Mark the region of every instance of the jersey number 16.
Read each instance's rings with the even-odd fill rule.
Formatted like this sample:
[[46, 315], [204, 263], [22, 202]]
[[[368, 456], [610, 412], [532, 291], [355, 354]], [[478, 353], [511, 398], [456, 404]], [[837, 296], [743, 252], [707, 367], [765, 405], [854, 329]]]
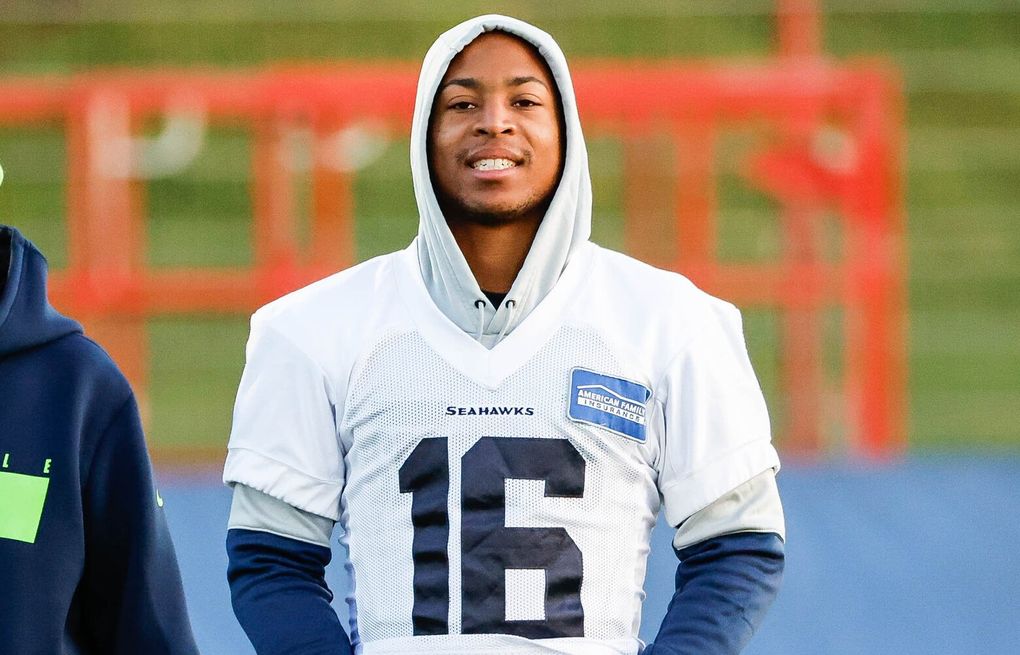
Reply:
[[[560, 439], [507, 438], [483, 437], [461, 459], [461, 526], [462, 634], [498, 633], [510, 634], [530, 639], [583, 636], [583, 609], [581, 604], [582, 558], [580, 550], [564, 528], [555, 527], [529, 528], [506, 526], [505, 479], [545, 480], [545, 497], [582, 497], [584, 490], [585, 460], [569, 441]], [[399, 469], [400, 493], [412, 493], [413, 553], [413, 630], [415, 635], [443, 635], [449, 633], [449, 562], [447, 552], [449, 536], [448, 498], [449, 490], [449, 460], [447, 438], [423, 438]], [[506, 620], [506, 569], [537, 569], [545, 571], [545, 618], [541, 620]]]

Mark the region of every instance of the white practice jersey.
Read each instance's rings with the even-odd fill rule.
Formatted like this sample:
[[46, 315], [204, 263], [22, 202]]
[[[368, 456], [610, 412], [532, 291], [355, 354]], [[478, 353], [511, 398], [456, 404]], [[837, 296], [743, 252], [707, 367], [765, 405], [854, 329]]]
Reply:
[[514, 331], [490, 351], [453, 324], [435, 306], [422, 282], [415, 247], [359, 265], [276, 301], [254, 314], [225, 472], [226, 482], [244, 484], [312, 513], [338, 520], [350, 553], [352, 634], [357, 651], [366, 654], [631, 654], [639, 652], [638, 632], [649, 538], [661, 502], [673, 526], [766, 469], [778, 467], [762, 395], [750, 365], [736, 308], [698, 290], [685, 279], [588, 243], [575, 254], [556, 286]]

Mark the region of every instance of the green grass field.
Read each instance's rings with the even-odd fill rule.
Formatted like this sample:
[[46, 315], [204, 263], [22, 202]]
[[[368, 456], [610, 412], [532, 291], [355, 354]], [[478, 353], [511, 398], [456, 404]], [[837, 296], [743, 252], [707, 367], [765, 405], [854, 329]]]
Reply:
[[[910, 351], [910, 440], [915, 449], [1020, 449], [1020, 134], [1020, 4], [990, 0], [865, 0], [827, 3], [826, 47], [836, 58], [879, 57], [897, 64], [905, 84], [907, 129], [905, 185], [909, 230]], [[173, 6], [148, 1], [122, 2], [56, 3], [48, 10], [18, 3], [0, 17], [0, 74], [65, 74], [105, 67], [255, 67], [278, 61], [321, 61], [352, 58], [418, 60], [437, 33], [465, 16], [499, 10], [531, 20], [554, 34], [571, 58], [654, 57], [743, 60], [765, 57], [771, 49], [770, 2], [666, 3], [637, 0], [596, 10], [580, 0], [556, 2], [449, 2], [438, 9], [429, 4], [382, 0], [370, 12], [352, 1], [308, 2], [295, 9], [279, 3], [177, 3]], [[150, 438], [160, 445], [223, 444], [229, 429], [231, 402], [243, 361], [246, 317], [155, 318], [148, 324], [152, 349]], [[242, 132], [225, 128], [212, 131], [206, 149], [186, 172], [150, 185], [149, 259], [152, 264], [239, 265], [250, 260], [247, 140]], [[0, 157], [9, 177], [0, 190], [0, 221], [18, 226], [47, 252], [54, 267], [64, 266], [64, 145], [58, 128], [45, 126], [34, 130], [0, 128]], [[404, 141], [397, 140], [357, 180], [357, 249], [360, 259], [403, 246], [415, 234], [416, 218]], [[724, 247], [729, 257], [765, 258], [779, 249], [770, 225], [769, 203], [734, 180], [723, 179]], [[595, 240], [612, 247], [622, 246], [619, 142], [598, 137], [589, 143], [596, 191]], [[748, 310], [747, 331], [753, 357], [771, 401], [778, 407], [777, 322], [772, 312]]]

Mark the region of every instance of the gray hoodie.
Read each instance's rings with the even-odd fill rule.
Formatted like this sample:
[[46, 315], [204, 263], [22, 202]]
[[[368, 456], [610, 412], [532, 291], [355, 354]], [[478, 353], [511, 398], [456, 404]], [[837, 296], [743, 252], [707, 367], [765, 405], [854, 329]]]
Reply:
[[[549, 34], [520, 20], [498, 15], [487, 15], [465, 21], [441, 35], [426, 54], [419, 79], [412, 125], [410, 153], [413, 184], [420, 217], [417, 245], [422, 276], [434, 302], [451, 321], [470, 334], [483, 334], [479, 342], [490, 348], [522, 322], [554, 286], [573, 255], [590, 238], [592, 194], [586, 149], [569, 71], [562, 51]], [[427, 134], [430, 114], [438, 87], [452, 59], [479, 35], [496, 29], [519, 37], [534, 45], [549, 67], [559, 91], [565, 122], [565, 161], [559, 185], [524, 263], [502, 305], [495, 309], [482, 292], [450, 230], [439, 206], [428, 171]]]

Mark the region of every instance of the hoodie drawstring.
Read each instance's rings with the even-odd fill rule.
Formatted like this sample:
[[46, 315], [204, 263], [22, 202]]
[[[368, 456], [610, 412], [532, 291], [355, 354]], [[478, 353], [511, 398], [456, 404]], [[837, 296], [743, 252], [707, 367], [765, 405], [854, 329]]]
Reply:
[[[502, 328], [499, 333], [495, 343], [501, 341], [506, 334], [516, 312], [517, 304], [516, 300], [510, 299], [505, 302], [505, 306], [508, 311], [508, 314]], [[481, 340], [484, 330], [486, 301], [479, 299], [474, 302], [474, 306], [478, 309], [478, 328], [476, 334], [476, 340]]]
[[513, 320], [517, 305], [516, 301], [511, 299], [505, 302], [505, 306], [509, 312], [497, 339], [497, 343], [501, 341], [506, 334], [507, 329]]
[[475, 301], [474, 305], [478, 310], [478, 328], [475, 339], [480, 341], [482, 336], [484, 327], [485, 311], [486, 301], [479, 299]]

